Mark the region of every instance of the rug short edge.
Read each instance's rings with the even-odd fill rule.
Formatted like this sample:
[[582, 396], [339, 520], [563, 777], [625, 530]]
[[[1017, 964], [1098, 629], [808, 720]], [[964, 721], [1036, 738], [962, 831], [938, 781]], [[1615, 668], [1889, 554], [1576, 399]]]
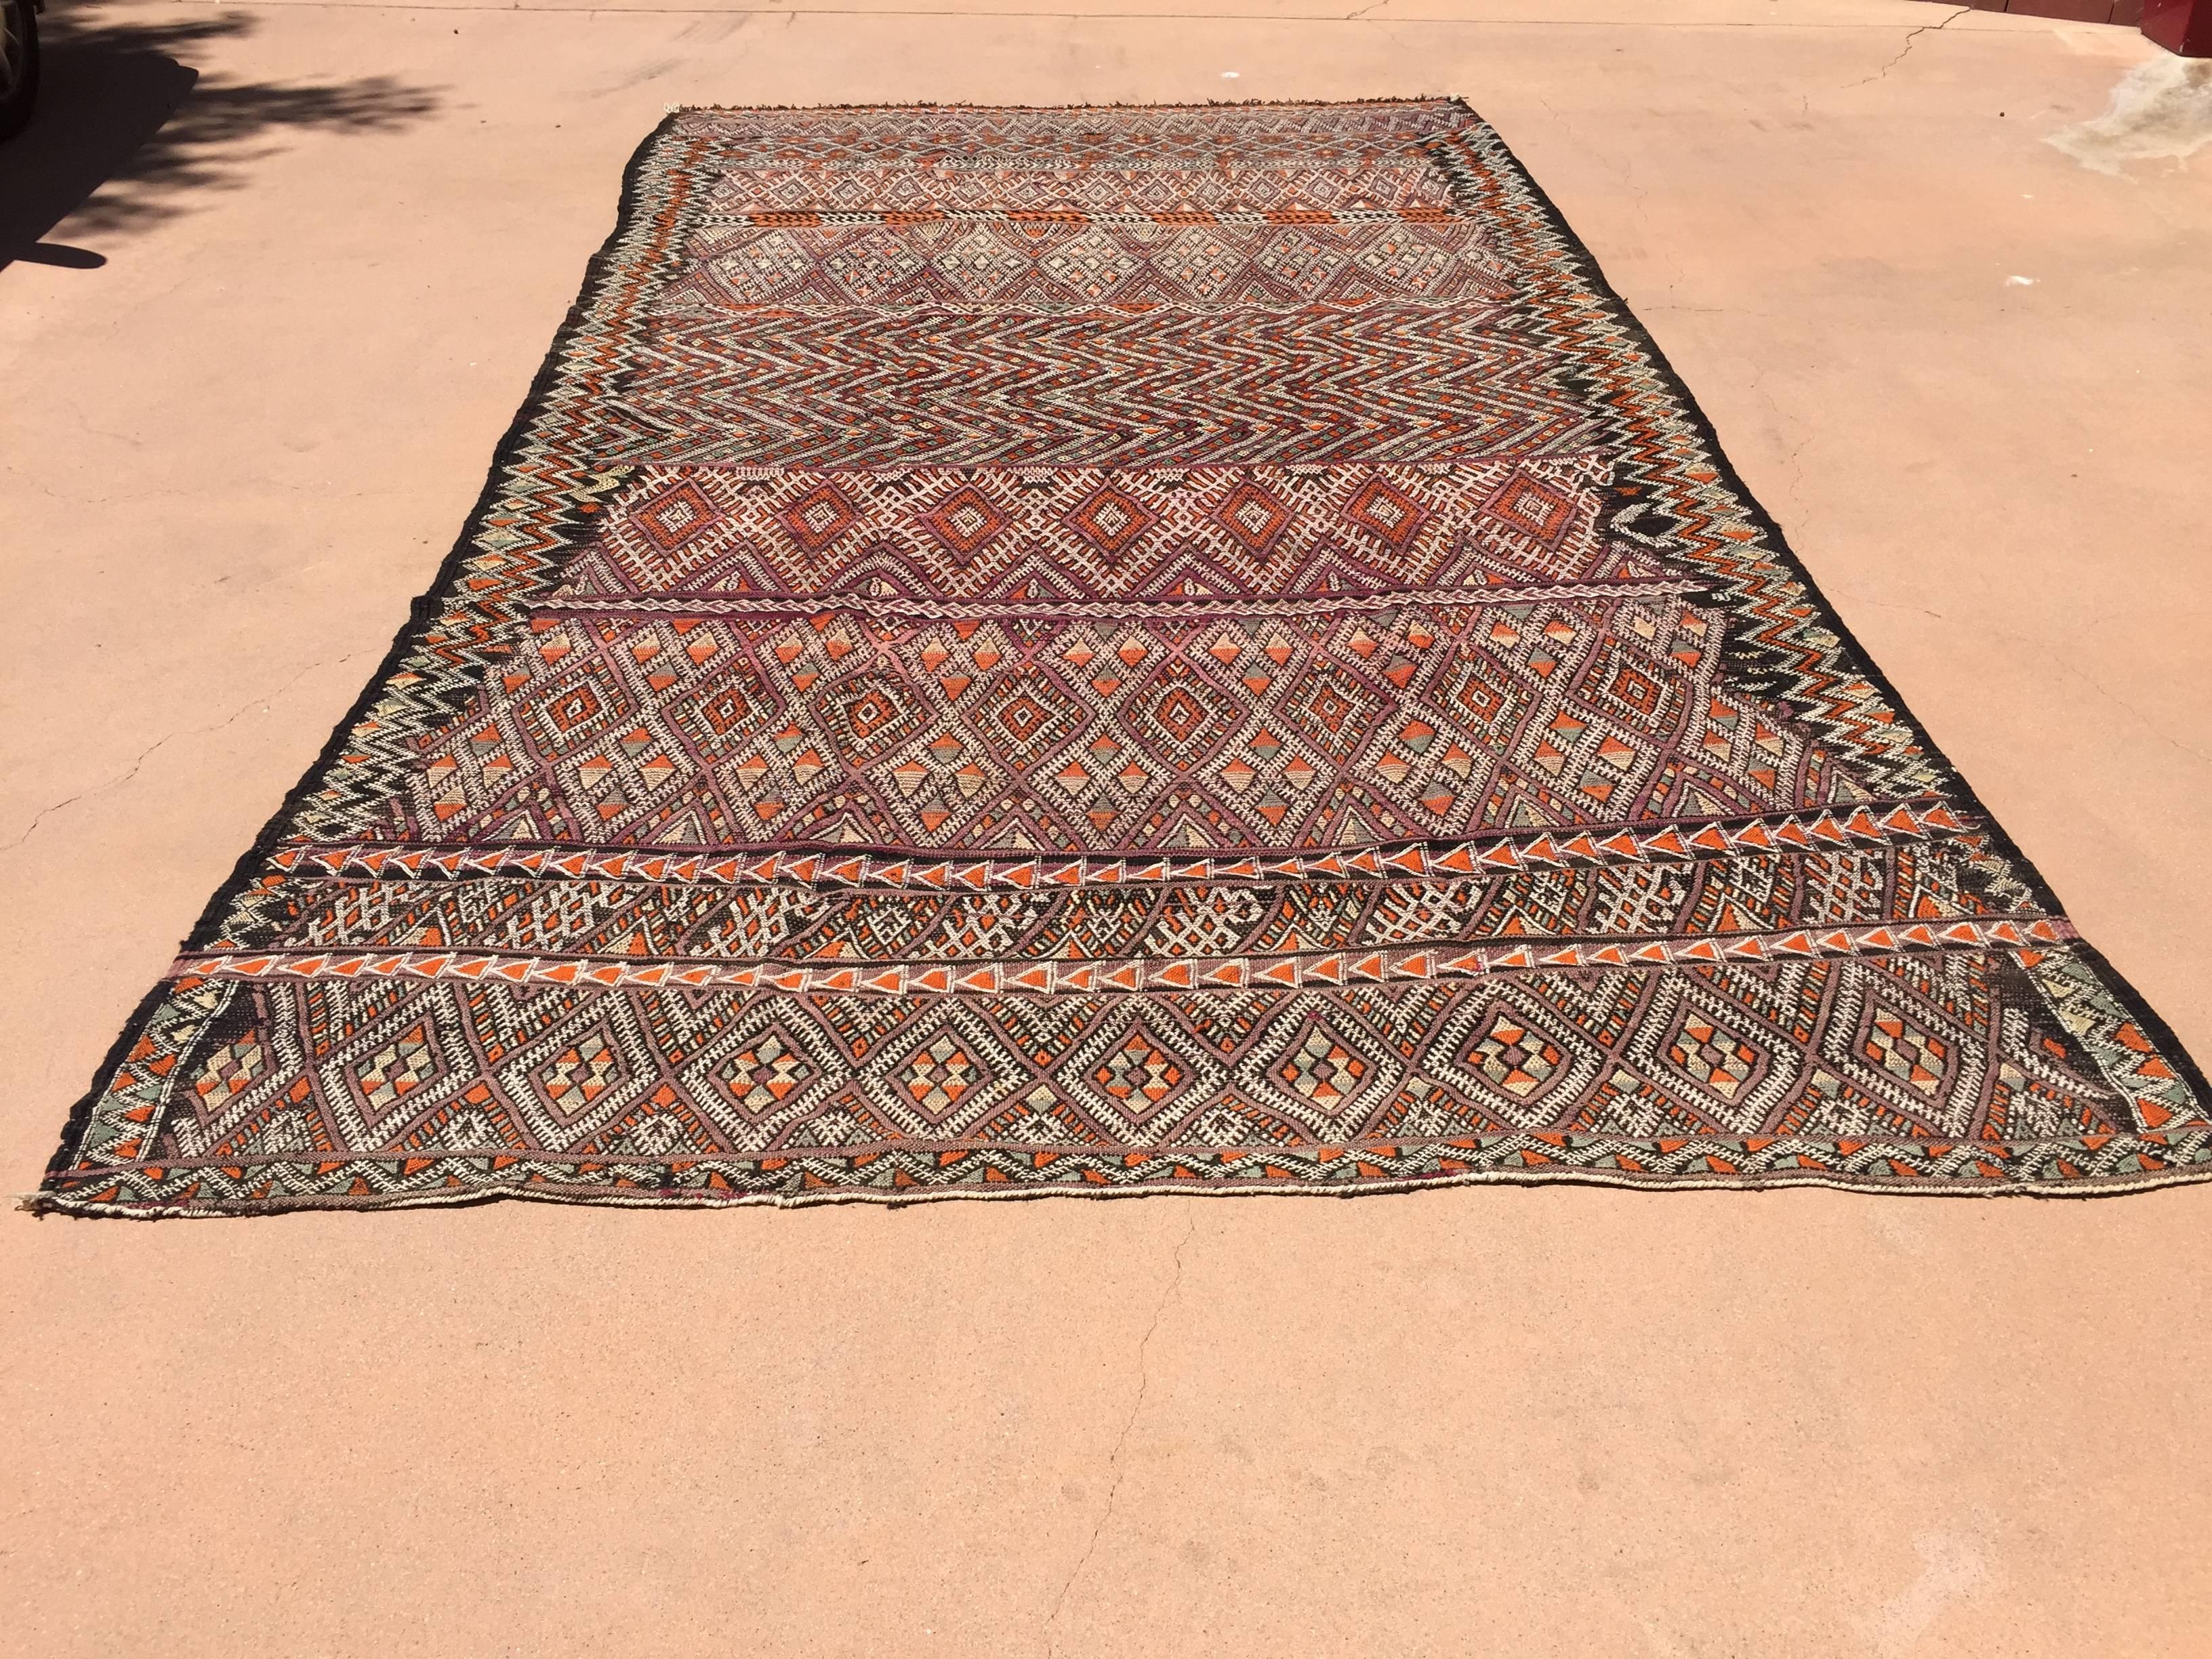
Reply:
[[1490, 1170], [1318, 1187], [1304, 1182], [1255, 1181], [1227, 1184], [1214, 1179], [1109, 1187], [1073, 1183], [841, 1188], [802, 1191], [633, 1191], [505, 1185], [409, 1194], [295, 1195], [250, 1201], [142, 1200], [82, 1197], [40, 1190], [20, 1197], [16, 1208], [36, 1217], [142, 1220], [249, 1218], [282, 1214], [464, 1208], [507, 1201], [635, 1209], [720, 1210], [745, 1207], [793, 1209], [854, 1204], [885, 1208], [951, 1201], [1282, 1197], [1353, 1199], [1468, 1186], [1598, 1188], [1656, 1193], [1823, 1190], [1869, 1197], [2096, 1200], [2212, 1182], [2212, 1162], [2192, 1167], [2047, 1180], [1986, 1178], [1970, 1181], [1844, 1176], [1807, 1170], [1757, 1174], [1656, 1175], [1595, 1170]]

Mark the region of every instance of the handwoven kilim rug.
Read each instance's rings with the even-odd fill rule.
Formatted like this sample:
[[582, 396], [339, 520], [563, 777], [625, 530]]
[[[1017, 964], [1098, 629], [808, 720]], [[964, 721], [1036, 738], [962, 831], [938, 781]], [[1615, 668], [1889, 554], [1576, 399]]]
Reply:
[[682, 112], [635, 159], [619, 218], [454, 554], [358, 708], [218, 898], [70, 1124], [40, 1204], [143, 1215], [422, 1203], [504, 1193], [625, 1203], [1384, 1188], [1544, 1176], [1679, 1187], [1812, 1183], [1929, 1191], [2094, 1190], [2212, 1173], [2203, 1082], [2163, 1027], [2094, 953], [1843, 630], [1733, 475], [1684, 391], [1497, 136], [1455, 101], [1276, 106]]

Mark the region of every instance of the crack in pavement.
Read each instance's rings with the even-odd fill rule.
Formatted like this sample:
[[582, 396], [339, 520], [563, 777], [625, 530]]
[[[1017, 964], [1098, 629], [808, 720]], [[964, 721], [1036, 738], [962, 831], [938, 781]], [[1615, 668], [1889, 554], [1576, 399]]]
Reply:
[[325, 667], [335, 666], [368, 653], [356, 651], [311, 664], [271, 690], [253, 698], [223, 720], [209, 726], [166, 734], [141, 751], [121, 775], [39, 811], [32, 818], [23, 832], [13, 841], [0, 846], [0, 855], [20, 849], [46, 819], [77, 803], [128, 784], [154, 754], [173, 741], [199, 735], [208, 735], [224, 729], [247, 715], [256, 706], [266, 707], [310, 674]]
[[[1540, 92], [1534, 96], [1570, 141], [1588, 153], [1595, 162], [1617, 178], [1626, 192], [1636, 216], [1643, 222], [1653, 258], [1663, 260], [1674, 272], [1661, 292], [1663, 296], [1672, 296], [1685, 281], [1685, 272], [1670, 239], [1661, 234], [1650, 210], [1648, 191], [1638, 183], [1632, 163], [1618, 160], [1583, 137]], [[1641, 300], [1633, 309], [1645, 309]]]
[[1194, 1212], [1174, 1249], [1172, 1272], [1139, 1346], [1139, 1386], [1108, 1462], [1112, 1473], [1104, 1504], [1083, 1551], [1062, 1585], [1045, 1623], [1047, 1659], [1057, 1652], [1057, 1639], [1052, 1630], [1063, 1612], [1070, 1592], [1091, 1559], [1104, 1528], [1113, 1514], [1122, 1478], [1121, 1458], [1149, 1389], [1148, 1348], [1170, 1303], [1176, 1296], [1182, 1275], [1184, 1250], [1194, 1233], [1195, 1216]]
[[[1778, 434], [1793, 428], [1800, 435], [1783, 451], [1782, 464], [1788, 472], [1786, 485], [1790, 522], [1801, 525], [1803, 518], [1801, 499], [1804, 478], [1800, 458], [1814, 436], [1764, 386], [1770, 368], [1763, 364], [1753, 373], [1747, 389], [1766, 404], [1773, 416]], [[1780, 515], [1776, 515], [1778, 526], [1781, 524]]]
[[1852, 89], [1887, 77], [1890, 71], [1909, 55], [1917, 39], [1923, 33], [1942, 31], [1962, 16], [1969, 15], [1973, 9], [1971, 5], [1963, 5], [1937, 22], [1917, 27], [1907, 33], [1901, 50], [1875, 74], [1847, 86], [1843, 89]]
[[1784, 455], [1783, 463], [1789, 471], [1788, 498], [1793, 521], [1802, 526], [1804, 517], [1800, 499], [1803, 486], [1803, 471], [1800, 458], [1811, 441], [1811, 434], [1801, 437]]

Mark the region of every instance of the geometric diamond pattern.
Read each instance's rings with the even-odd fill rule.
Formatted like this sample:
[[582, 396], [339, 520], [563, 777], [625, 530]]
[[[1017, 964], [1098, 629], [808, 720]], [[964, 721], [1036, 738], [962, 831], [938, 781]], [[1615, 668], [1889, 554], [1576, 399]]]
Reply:
[[1354, 1048], [1325, 1025], [1316, 1024], [1307, 1030], [1300, 1042], [1278, 1063], [1273, 1074], [1288, 1088], [1326, 1117], [1337, 1116], [1358, 1092], [1371, 1066], [1359, 1057]]
[[1132, 1029], [1126, 1037], [1091, 1073], [1091, 1081], [1121, 1109], [1124, 1116], [1139, 1122], [1167, 1099], [1179, 1092], [1188, 1079], [1188, 1070], [1139, 1027]]
[[910, 1053], [897, 1079], [921, 1113], [933, 1122], [941, 1121], [980, 1079], [982, 1074], [975, 1059], [955, 1033], [941, 1030], [927, 1045]]
[[1461, 1063], [1475, 1068], [1495, 1086], [1519, 1100], [1539, 1094], [1559, 1072], [1565, 1056], [1559, 1047], [1502, 1008], [1460, 1058]]
[[718, 1065], [714, 1074], [738, 1109], [757, 1119], [780, 1107], [787, 1097], [821, 1074], [820, 1068], [795, 1049], [781, 1033], [770, 1030]]
[[425, 1026], [420, 1024], [386, 1042], [353, 1071], [353, 1078], [368, 1122], [375, 1124], [441, 1071]]
[[1702, 1085], [1728, 1100], [1734, 1101], [1761, 1068], [1764, 1057], [1760, 1049], [1698, 1012], [1686, 1016], [1666, 1051], [1668, 1060]]
[[1917, 1028], [1905, 1015], [1879, 1008], [1870, 1021], [1863, 1045], [1864, 1054], [1887, 1073], [1924, 1095], [1932, 1096], [1943, 1085], [1952, 1070], [1950, 1048], [1942, 1037]]

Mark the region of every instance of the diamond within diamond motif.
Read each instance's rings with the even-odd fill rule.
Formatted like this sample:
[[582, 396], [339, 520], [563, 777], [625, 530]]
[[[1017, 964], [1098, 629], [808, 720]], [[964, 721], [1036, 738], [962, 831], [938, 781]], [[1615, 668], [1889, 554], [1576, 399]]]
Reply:
[[601, 1033], [593, 1031], [539, 1070], [539, 1081], [549, 1103], [567, 1116], [587, 1106], [616, 1081], [619, 1074], [614, 1051]]
[[1158, 520], [1158, 516], [1129, 495], [1109, 484], [1094, 493], [1070, 517], [1066, 522], [1109, 554], [1118, 556], [1138, 540]]
[[1140, 1119], [1179, 1090], [1186, 1080], [1185, 1069], [1139, 1026], [1132, 1029], [1124, 1038], [1091, 1072], [1091, 1080], [1133, 1120]]
[[1898, 1013], [1879, 1007], [1871, 1018], [1863, 1053], [1887, 1073], [1929, 1098], [1941, 1089], [1952, 1065], [1952, 1050], [1941, 1038], [1922, 1030]]
[[1725, 1099], [1733, 1102], [1753, 1076], [1761, 1061], [1761, 1051], [1702, 1014], [1694, 1012], [1687, 1016], [1667, 1051], [1667, 1057], [1677, 1066]]
[[969, 559], [1001, 532], [1009, 522], [1007, 516], [981, 491], [971, 485], [964, 485], [923, 515], [922, 520], [934, 529], [963, 562]]
[[949, 1030], [939, 1033], [929, 1044], [909, 1057], [898, 1082], [916, 1109], [933, 1121], [941, 1121], [981, 1080], [982, 1070], [963, 1041]]
[[782, 521], [808, 552], [820, 552], [858, 520], [859, 515], [850, 502], [832, 485], [824, 481], [796, 501], [782, 514]]
[[1526, 1100], [1537, 1093], [1556, 1076], [1565, 1058], [1562, 1048], [1507, 1011], [1499, 1010], [1480, 1036], [1462, 1053], [1462, 1060], [1515, 1099]]
[[1274, 1074], [1279, 1081], [1325, 1115], [1335, 1115], [1346, 1108], [1370, 1070], [1370, 1063], [1361, 1059], [1347, 1043], [1319, 1024], [1309, 1027], [1298, 1046], [1277, 1066]]
[[757, 1117], [780, 1106], [787, 1097], [818, 1076], [818, 1068], [792, 1048], [780, 1034], [771, 1031], [763, 1034], [720, 1065], [713, 1074], [737, 1106]]
[[373, 1113], [380, 1115], [435, 1075], [439, 1066], [424, 1027], [417, 1026], [380, 1049], [355, 1077], [364, 1102]]

